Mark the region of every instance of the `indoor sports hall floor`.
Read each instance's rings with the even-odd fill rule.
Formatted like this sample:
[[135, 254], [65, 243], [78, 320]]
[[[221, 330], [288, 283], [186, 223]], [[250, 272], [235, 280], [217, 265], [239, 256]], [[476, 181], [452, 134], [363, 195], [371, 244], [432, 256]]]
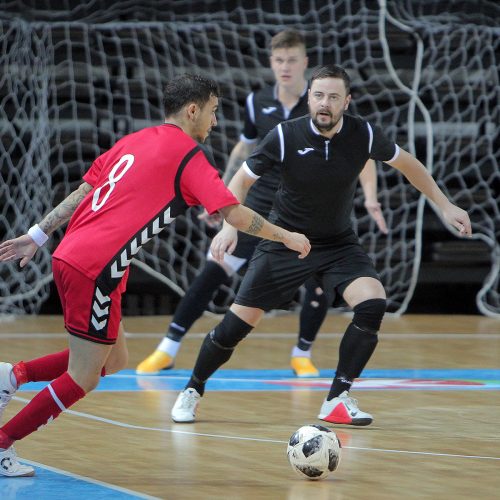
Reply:
[[[292, 314], [267, 317], [240, 346], [228, 364], [210, 380], [195, 424], [174, 424], [170, 419], [170, 407], [187, 379], [204, 335], [218, 320], [207, 316], [197, 323], [182, 345], [175, 368], [158, 376], [136, 376], [133, 367], [156, 347], [170, 318], [162, 317], [125, 318], [130, 356], [129, 369], [103, 379], [97, 390], [64, 414], [59, 419], [16, 445], [19, 456], [36, 467], [35, 478], [0, 478], [0, 499], [128, 499], [137, 498], [192, 499], [352, 500], [363, 499], [500, 499], [500, 321], [480, 316], [407, 316], [385, 319], [376, 353], [351, 394], [359, 400], [360, 408], [374, 414], [374, 424], [365, 428], [334, 427], [343, 445], [340, 469], [321, 482], [301, 480], [291, 469], [286, 458], [286, 441], [300, 425], [320, 422], [315, 418], [327, 391], [336, 361], [339, 338], [349, 320], [347, 316], [328, 316], [313, 350], [313, 359], [321, 370], [321, 379], [296, 379], [287, 365], [296, 334], [298, 318]], [[1, 359], [8, 361], [28, 359], [67, 347], [61, 317], [0, 318]], [[14, 415], [44, 384], [26, 384], [7, 408], [5, 418]]]

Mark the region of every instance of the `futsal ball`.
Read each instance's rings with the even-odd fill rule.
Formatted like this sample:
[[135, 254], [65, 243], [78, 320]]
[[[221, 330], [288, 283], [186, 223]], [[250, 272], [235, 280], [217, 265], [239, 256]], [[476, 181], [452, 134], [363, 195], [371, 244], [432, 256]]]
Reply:
[[341, 444], [334, 431], [320, 425], [312, 424], [300, 427], [289, 439], [287, 450], [287, 456], [293, 470], [301, 477], [312, 480], [318, 480], [324, 478], [337, 469], [340, 461], [341, 453]]

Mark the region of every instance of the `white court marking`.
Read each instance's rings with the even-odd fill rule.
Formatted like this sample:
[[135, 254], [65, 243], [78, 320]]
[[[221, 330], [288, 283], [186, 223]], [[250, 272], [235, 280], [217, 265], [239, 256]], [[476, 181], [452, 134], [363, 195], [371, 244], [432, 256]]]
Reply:
[[57, 468], [40, 463], [35, 461], [27, 460], [23, 458], [21, 462], [37, 467], [59, 474], [76, 479], [80, 480], [84, 482], [101, 486], [116, 491], [140, 498], [148, 500], [160, 500], [160, 498], [148, 495], [101, 481], [84, 476], [73, 473]]
[[[221, 439], [270, 443], [287, 444], [287, 441], [241, 436], [232, 436], [221, 434], [212, 434], [177, 430], [153, 427], [141, 426], [97, 416], [88, 413], [78, 412], [71, 410], [65, 410], [65, 413], [75, 416], [92, 420], [124, 428], [138, 430], [166, 433], [179, 434]], [[346, 446], [343, 448], [361, 451], [400, 454], [454, 458], [488, 460], [500, 461], [500, 457], [441, 453], [400, 450]], [[14, 396], [13, 399], [22, 402], [27, 403], [31, 400]]]

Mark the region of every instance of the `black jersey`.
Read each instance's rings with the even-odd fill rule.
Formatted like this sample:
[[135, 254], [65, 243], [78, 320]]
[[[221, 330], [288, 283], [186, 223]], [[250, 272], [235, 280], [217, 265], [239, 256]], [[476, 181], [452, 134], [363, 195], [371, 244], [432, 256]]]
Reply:
[[[269, 85], [257, 92], [249, 94], [246, 101], [244, 129], [241, 139], [246, 142], [260, 141], [278, 124], [286, 120], [300, 117], [308, 113], [307, 96], [307, 88], [293, 109], [287, 110], [278, 99], [276, 85]], [[245, 201], [245, 205], [267, 218], [271, 209], [276, 192], [280, 182], [280, 169], [277, 167], [264, 174], [250, 190]]]
[[373, 126], [361, 118], [348, 115], [344, 115], [341, 128], [331, 140], [321, 135], [308, 115], [303, 117], [281, 123], [270, 132], [247, 160], [248, 167], [253, 174], [260, 176], [278, 166], [281, 171], [281, 182], [275, 198], [273, 214], [270, 220], [287, 229], [304, 233], [312, 242], [317, 244], [333, 242], [339, 235], [351, 231], [351, 215], [356, 187], [359, 175], [368, 159], [387, 161], [396, 158], [399, 150], [398, 146], [387, 138], [379, 127]]

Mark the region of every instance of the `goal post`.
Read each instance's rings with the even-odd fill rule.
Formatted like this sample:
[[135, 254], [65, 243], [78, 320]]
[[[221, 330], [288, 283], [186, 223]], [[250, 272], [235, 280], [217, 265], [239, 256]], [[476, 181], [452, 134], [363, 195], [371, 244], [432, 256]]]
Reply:
[[[496, 3], [484, 0], [485, 12], [470, 12], [457, 0], [453, 15], [444, 13], [445, 2], [319, 0], [266, 3], [233, 0], [223, 12], [213, 1], [92, 2], [93, 8], [82, 5], [59, 10], [60, 2], [47, 0], [30, 20], [12, 14], [16, 3], [10, 2], [0, 18], [1, 108], [0, 239], [22, 234], [76, 187], [93, 159], [127, 133], [162, 122], [162, 86], [175, 74], [186, 71], [199, 72], [218, 79], [222, 92], [217, 125], [209, 140], [217, 165], [222, 169], [242, 130], [245, 95], [273, 80], [268, 62], [270, 37], [283, 28], [294, 27], [305, 33], [310, 66], [329, 63], [342, 64], [351, 75], [353, 100], [349, 110], [378, 125], [402, 147], [417, 155], [428, 167], [448, 196], [471, 214], [475, 236], [488, 247], [490, 271], [477, 295], [477, 307], [482, 314], [500, 316], [499, 277], [500, 216], [499, 212], [498, 81], [500, 33], [488, 14]], [[386, 236], [380, 233], [364, 209], [361, 189], [357, 194], [353, 219], [362, 243], [372, 258], [387, 291], [389, 312], [404, 314], [418, 282], [424, 233], [423, 226], [424, 199], [397, 171], [378, 163], [379, 198], [391, 232]], [[198, 209], [192, 209], [145, 246], [133, 264], [170, 288], [172, 293], [182, 295], [203, 266], [212, 233], [197, 217]], [[36, 313], [48, 296], [51, 273], [50, 253], [63, 234], [59, 230], [47, 248], [42, 248], [24, 271], [13, 263], [0, 265], [0, 314]], [[240, 279], [236, 275], [210, 305], [211, 312], [223, 312], [232, 301]]]

